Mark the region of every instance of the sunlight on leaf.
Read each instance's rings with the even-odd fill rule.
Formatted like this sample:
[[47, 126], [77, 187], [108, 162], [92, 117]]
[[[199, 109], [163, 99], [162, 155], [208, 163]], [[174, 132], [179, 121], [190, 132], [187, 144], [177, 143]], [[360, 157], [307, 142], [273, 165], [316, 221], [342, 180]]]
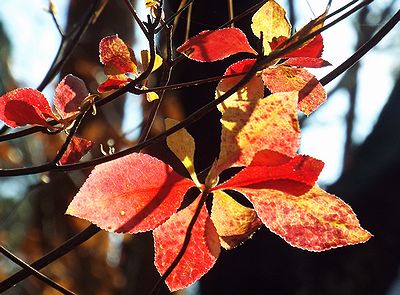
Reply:
[[14, 128], [23, 126], [29, 124], [42, 126], [50, 128], [52, 127], [47, 123], [46, 119], [56, 119], [47, 100], [42, 93], [34, 89], [28, 88], [19, 88], [5, 94], [0, 97], [0, 119], [8, 126]]
[[224, 105], [224, 111], [221, 121], [222, 125], [221, 142], [221, 147], [217, 166], [215, 170], [218, 173], [232, 166], [246, 166], [251, 162], [255, 154], [260, 150], [269, 149], [290, 156], [294, 156], [299, 148], [300, 140], [300, 133], [297, 116], [297, 103], [298, 97], [297, 92], [286, 92], [273, 94], [263, 99], [256, 101], [230, 101]]
[[54, 105], [61, 117], [65, 119], [69, 116], [79, 113], [81, 105], [83, 101], [89, 94], [89, 92], [84, 82], [79, 78], [72, 75], [66, 75], [57, 86], [55, 91], [54, 100]]
[[327, 96], [325, 89], [323, 87], [315, 77], [305, 69], [301, 68], [295, 68], [283, 66], [277, 66], [279, 67], [264, 69], [263, 72], [262, 77], [265, 84], [273, 93], [278, 92], [295, 91], [299, 91], [299, 100], [298, 107], [304, 114], [309, 115], [325, 101]]
[[335, 196], [328, 193], [315, 185], [311, 190], [300, 195], [295, 195], [281, 190], [271, 189], [255, 189], [241, 188], [239, 191], [247, 196], [254, 205], [256, 212], [266, 226], [273, 232], [280, 236], [293, 246], [310, 251], [321, 251], [343, 246], [367, 242], [371, 236], [369, 232], [361, 228], [358, 220], [351, 207]]
[[89, 140], [75, 136], [74, 135], [66, 151], [63, 155], [59, 162], [62, 165], [74, 163], [78, 162], [92, 147], [93, 146], [93, 142]]
[[226, 28], [212, 31], [204, 31], [193, 37], [187, 40], [184, 44], [177, 48], [177, 51], [185, 55], [191, 59], [202, 62], [211, 62], [223, 59], [231, 55], [241, 52], [256, 53], [249, 43], [246, 36], [240, 29], [234, 28]]
[[260, 39], [262, 31], [263, 41], [264, 54], [267, 55], [271, 52], [271, 47], [270, 49], [269, 42], [275, 37], [281, 37], [279, 36], [289, 37], [291, 30], [291, 26], [289, 22], [286, 17], [286, 12], [278, 3], [273, 0], [270, 0], [266, 3], [253, 15], [251, 28], [254, 34]]
[[[197, 187], [200, 187], [201, 185], [197, 177], [195, 170], [194, 162], [195, 146], [195, 142], [192, 136], [187, 132], [185, 128], [183, 128], [172, 134], [167, 137], [167, 144], [169, 148], [182, 163], [186, 168]], [[166, 129], [169, 129], [179, 123], [178, 121], [168, 118], [165, 121]]]
[[[172, 272], [166, 279], [166, 283], [170, 290], [173, 291], [187, 287], [196, 281], [212, 268], [220, 254], [220, 245], [218, 235], [204, 204], [191, 232], [190, 241], [186, 250], [182, 258]], [[163, 224], [153, 231], [155, 254], [155, 264], [160, 274], [163, 275], [177, 256], [182, 247], [184, 241], [188, 226], [193, 216], [199, 202], [200, 196], [191, 205], [175, 214]]]
[[249, 239], [251, 236], [262, 224], [255, 211], [240, 204], [227, 194], [225, 192], [217, 190], [213, 192], [214, 196], [211, 214], [211, 219], [215, 226], [220, 239], [221, 246], [228, 250], [232, 249]]
[[81, 218], [86, 219], [104, 229], [108, 231], [136, 233], [154, 229], [172, 215], [179, 207], [187, 190], [195, 184], [191, 181], [175, 173], [170, 166], [155, 158], [145, 154], [135, 153], [124, 157], [96, 166], [92, 172], [70, 204], [66, 213]]

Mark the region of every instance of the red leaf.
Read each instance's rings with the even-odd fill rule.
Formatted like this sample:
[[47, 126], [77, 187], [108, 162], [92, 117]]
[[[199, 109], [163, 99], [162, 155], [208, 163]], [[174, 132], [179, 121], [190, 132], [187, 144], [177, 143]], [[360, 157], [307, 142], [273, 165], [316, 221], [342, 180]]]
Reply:
[[298, 106], [301, 111], [307, 115], [311, 114], [316, 109], [326, 100], [326, 93], [323, 87], [315, 77], [305, 69], [301, 68], [294, 68], [283, 66], [279, 66], [277, 67], [264, 69], [262, 76], [264, 83], [273, 93], [280, 92], [295, 91], [299, 91], [299, 101]]
[[[306, 57], [317, 58], [321, 57], [324, 48], [322, 35], [320, 34], [307, 43], [302, 47], [293, 51], [283, 56], [284, 58], [295, 57]], [[282, 43], [288, 39], [288, 38], [284, 37], [280, 37], [278, 38], [274, 38], [270, 43], [272, 50], [274, 50], [279, 47]], [[283, 47], [283, 48], [287, 46], [287, 45]], [[291, 43], [287, 44], [290, 45]]]
[[27, 124], [44, 126], [47, 127], [51, 127], [46, 120], [47, 118], [56, 119], [52, 112], [48, 102], [41, 92], [34, 89], [26, 88], [20, 88], [9, 92], [0, 97], [0, 118], [4, 123], [10, 127], [19, 127]]
[[321, 58], [301, 57], [293, 57], [284, 62], [284, 65], [291, 66], [303, 67], [314, 68], [319, 68], [331, 65], [329, 62]]
[[[202, 205], [201, 211], [194, 225], [187, 248], [179, 262], [168, 277], [166, 279], [166, 283], [170, 290], [173, 291], [184, 288], [195, 282], [212, 268], [216, 261], [220, 253], [220, 245], [218, 235], [214, 226], [208, 215], [205, 205]], [[200, 197], [194, 202], [190, 206], [171, 216], [171, 218], [153, 231], [155, 252], [155, 264], [160, 274], [163, 275], [171, 265], [180, 251], [184, 242], [188, 226], [197, 208]]]
[[136, 65], [132, 60], [134, 59], [133, 54], [129, 47], [125, 43], [125, 42], [116, 35], [106, 37], [101, 40], [99, 46], [100, 56], [100, 60], [105, 66], [105, 73], [108, 75], [116, 75], [126, 73], [132, 73], [136, 72]]
[[124, 86], [129, 82], [132, 80], [127, 76], [125, 74], [121, 74], [119, 75], [110, 75], [107, 80], [99, 85], [97, 90], [101, 93], [113, 90], [120, 88]]
[[89, 140], [85, 139], [74, 136], [73, 137], [66, 151], [63, 155], [59, 162], [62, 165], [66, 164], [75, 163], [79, 161], [82, 157], [84, 155], [92, 148], [93, 144], [94, 143]]
[[312, 251], [321, 251], [343, 246], [366, 242], [372, 236], [369, 232], [361, 228], [358, 220], [351, 207], [335, 196], [327, 193], [316, 185], [310, 190], [304, 194], [294, 195], [285, 191], [270, 189], [246, 189], [241, 188], [239, 191], [244, 194], [251, 200], [258, 215], [269, 229], [280, 236], [293, 246]]
[[249, 44], [246, 36], [240, 29], [234, 28], [226, 28], [222, 29], [209, 31], [204, 31], [186, 41], [184, 44], [177, 48], [178, 52], [182, 53], [191, 59], [202, 62], [211, 62], [223, 59], [231, 55], [241, 52], [256, 53], [254, 49]]
[[265, 150], [257, 153], [254, 157], [250, 165], [226, 182], [213, 188], [213, 190], [228, 189], [234, 189], [244, 187], [249, 187], [262, 189], [270, 186], [271, 181], [278, 180], [289, 180], [299, 182], [308, 186], [312, 187], [316, 181], [324, 165], [325, 164], [321, 161], [305, 155], [298, 155], [294, 157], [289, 157], [280, 153], [269, 150]]
[[186, 191], [194, 185], [192, 181], [181, 176], [173, 171], [170, 166], [155, 158], [145, 154], [135, 153], [116, 160], [96, 166], [67, 209], [67, 214], [88, 220], [109, 231], [136, 233], [153, 229], [170, 217], [179, 207]]
[[77, 113], [83, 101], [89, 94], [89, 92], [84, 82], [79, 78], [72, 75], [68, 75], [63, 78], [63, 80], [57, 85], [54, 98], [54, 105], [57, 110], [63, 119], [69, 116]]

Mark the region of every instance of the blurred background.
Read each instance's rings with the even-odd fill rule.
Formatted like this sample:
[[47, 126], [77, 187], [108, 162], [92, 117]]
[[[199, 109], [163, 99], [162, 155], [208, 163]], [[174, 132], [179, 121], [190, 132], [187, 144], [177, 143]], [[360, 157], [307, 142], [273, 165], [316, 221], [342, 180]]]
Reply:
[[[351, 205], [363, 226], [375, 236], [365, 244], [319, 253], [306, 252], [292, 247], [263, 227], [251, 239], [236, 249], [222, 252], [214, 268], [198, 283], [179, 293], [184, 294], [382, 294], [389, 295], [400, 294], [400, 220], [400, 195], [397, 182], [400, 177], [400, 61], [400, 29], [397, 25], [384, 40], [348, 71], [327, 85], [328, 101], [308, 118], [302, 118], [302, 142], [300, 152], [319, 158], [326, 163], [319, 184]], [[0, 179], [0, 240], [2, 245], [27, 262], [36, 260], [87, 226], [86, 222], [64, 215], [65, 209], [89, 173], [90, 169], [66, 173], [49, 173]], [[152, 234], [122, 235], [101, 232], [62, 258], [43, 269], [44, 273], [59, 283], [79, 294], [148, 294], [159, 277], [153, 263]], [[0, 0], [0, 95], [17, 87], [37, 87], [48, 72], [61, 40], [61, 36], [48, 10], [48, 0]], [[44, 93], [51, 103], [55, 85], [65, 75], [71, 73], [83, 79], [93, 93], [105, 78], [98, 57], [98, 42], [106, 35], [117, 34], [134, 48], [136, 54], [148, 46], [122, 1], [109, 1], [99, 19], [86, 33], [59, 75], [45, 88]], [[97, 115], [84, 122], [79, 131], [80, 135], [96, 143], [87, 159], [101, 156], [100, 145], [118, 150], [134, 145], [140, 135], [141, 125], [152, 107], [142, 97], [129, 94], [100, 109]], [[342, 62], [375, 33], [400, 7], [399, 0], [379, 0], [324, 33], [324, 58], [334, 66], [314, 71], [319, 79]], [[64, 137], [35, 134], [24, 138], [0, 143], [0, 169], [37, 165], [52, 160]], [[168, 92], [152, 131], [152, 136], [163, 131], [163, 119], [168, 116], [180, 120], [213, 99], [216, 82]], [[199, 172], [208, 167], [218, 154], [220, 133], [219, 112], [214, 111], [187, 129], [196, 139], [196, 166]], [[228, 1], [194, 1], [189, 36], [207, 29], [214, 29], [228, 20]], [[243, 57], [236, 55], [225, 60], [208, 64], [194, 62], [186, 59], [174, 68], [171, 84], [222, 75], [228, 66]], [[94, 0], [53, 0], [57, 19], [66, 35], [78, 24]], [[299, 28], [324, 10], [326, 3], [318, 0], [300, 1], [281, 1], [294, 28]], [[4, 294], [57, 294], [57, 292], [35, 278], [28, 278]], [[178, 46], [185, 41], [187, 12], [181, 15], [174, 34], [174, 45]], [[162, 143], [145, 150], [173, 165], [178, 165]], [[20, 268], [0, 255], [0, 280], [7, 278]], [[251, 15], [234, 24], [244, 31], [253, 46], [257, 41], [250, 31]], [[234, 15], [238, 15], [259, 1], [233, 1]], [[177, 10], [181, 1], [166, 1], [165, 14], [170, 15]], [[144, 21], [146, 17], [143, 0], [136, 0], [134, 5]], [[330, 11], [345, 5], [348, 1], [335, 0]], [[160, 34], [159, 43], [164, 44], [165, 36]], [[151, 83], [157, 84], [157, 73]], [[166, 287], [159, 293], [168, 294]]]

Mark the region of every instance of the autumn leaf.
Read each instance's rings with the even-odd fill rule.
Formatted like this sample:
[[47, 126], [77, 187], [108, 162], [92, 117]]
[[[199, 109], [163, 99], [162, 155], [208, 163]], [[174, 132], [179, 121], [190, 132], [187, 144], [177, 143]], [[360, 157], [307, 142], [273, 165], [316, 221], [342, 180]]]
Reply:
[[116, 160], [96, 166], [68, 207], [67, 214], [86, 219], [104, 229], [108, 231], [136, 233], [154, 229], [172, 215], [179, 207], [187, 190], [194, 185], [193, 181], [184, 178], [173, 171], [170, 166], [151, 156], [144, 154], [135, 153]]
[[7, 126], [15, 128], [16, 127], [20, 127], [29, 124], [42, 126], [50, 128], [52, 126], [48, 124], [47, 119], [56, 119], [47, 100], [42, 93], [34, 89], [28, 88], [18, 88], [7, 93], [0, 97], [0, 118]]
[[251, 162], [255, 154], [260, 150], [269, 149], [291, 156], [295, 155], [299, 147], [300, 141], [300, 132], [297, 117], [297, 102], [298, 98], [296, 92], [286, 92], [273, 94], [263, 99], [256, 101], [224, 101], [223, 108], [221, 142], [220, 152], [217, 163], [213, 169], [213, 173], [218, 174], [229, 167], [236, 166], [246, 166]]
[[[199, 187], [200, 183], [197, 177], [195, 170], [194, 161], [195, 147], [195, 143], [193, 137], [186, 131], [187, 130], [183, 128], [167, 137], [167, 144], [169, 148], [183, 164], [190, 175], [195, 184]], [[166, 129], [169, 129], [174, 126], [179, 122], [169, 118], [165, 119]]]
[[55, 91], [54, 100], [54, 105], [60, 115], [63, 119], [80, 112], [80, 107], [83, 101], [89, 94], [89, 92], [84, 82], [79, 78], [72, 75], [66, 75], [63, 79], [57, 86]]
[[246, 52], [256, 54], [255, 50], [250, 46], [244, 33], [239, 28], [226, 28], [222, 29], [209, 31], [204, 31], [189, 39], [176, 50], [191, 59], [202, 62], [211, 62], [223, 59], [231, 55], [242, 52]]
[[134, 61], [134, 57], [133, 53], [125, 43], [125, 42], [116, 35], [112, 35], [106, 37], [101, 40], [99, 44], [100, 60], [105, 66], [104, 71], [107, 75], [117, 75], [129, 72], [136, 73], [136, 65]]
[[[190, 239], [187, 248], [182, 257], [166, 279], [166, 283], [170, 290], [173, 291], [184, 288], [195, 282], [213, 267], [220, 253], [220, 245], [218, 235], [204, 204], [203, 204], [199, 215], [190, 234]], [[153, 231], [155, 252], [155, 265], [160, 274], [163, 275], [176, 258], [184, 243], [189, 224], [193, 216], [200, 201], [200, 196], [189, 206], [175, 214], [163, 224]]]
[[244, 206], [237, 202], [231, 197], [223, 191], [218, 190], [213, 193], [213, 202], [211, 214], [211, 219], [218, 233], [221, 245], [225, 249], [229, 250], [239, 245], [248, 239], [263, 224], [253, 209]]
[[272, 150], [262, 150], [256, 154], [249, 165], [243, 170], [238, 173], [228, 181], [213, 188], [212, 190], [244, 187], [263, 188], [269, 185], [271, 181], [280, 180], [286, 180], [295, 181], [306, 185], [310, 187], [314, 185], [324, 165], [322, 161], [313, 158], [305, 155], [298, 155], [291, 157]]
[[317, 79], [305, 69], [301, 68], [295, 68], [284, 66], [277, 66], [279, 67], [263, 69], [262, 78], [266, 86], [274, 93], [290, 91], [298, 91], [299, 99], [298, 108], [307, 115], [311, 114], [318, 107], [326, 100], [326, 91]]
[[275, 37], [289, 37], [291, 30], [291, 26], [289, 22], [286, 17], [286, 12], [275, 0], [270, 0], [262, 6], [252, 17], [252, 23], [251, 27], [254, 34], [259, 38], [263, 38], [263, 42], [264, 54], [267, 55], [271, 52], [271, 49], [269, 43]]
[[107, 80], [99, 85], [97, 89], [97, 91], [101, 93], [120, 88], [126, 85], [131, 80], [128, 76], [124, 74], [119, 74], [121, 75], [112, 75], [108, 76]]
[[365, 242], [371, 237], [370, 233], [361, 228], [359, 222], [350, 207], [337, 197], [327, 193], [318, 187], [315, 182], [323, 166], [322, 162], [307, 156], [300, 155], [292, 157], [269, 151], [260, 151], [250, 165], [226, 182], [213, 188], [212, 191], [227, 189], [235, 190], [243, 194], [251, 201], [258, 216], [269, 229], [280, 236], [293, 246], [311, 251], [318, 251]]
[[[243, 101], [260, 99], [264, 97], [264, 87], [262, 79], [257, 74], [243, 87], [238, 91], [234, 94], [229, 97], [226, 101], [238, 101], [243, 100]], [[235, 63], [228, 67], [224, 74], [226, 76], [235, 74], [240, 73], [245, 73], [251, 69], [254, 64], [255, 59], [244, 59], [240, 61]], [[216, 99], [222, 95], [237, 84], [243, 77], [243, 75], [233, 77], [225, 78], [220, 81], [216, 89]], [[218, 106], [221, 112], [223, 111], [223, 105], [227, 103], [224, 103]]]
[[78, 136], [73, 136], [71, 141], [67, 149], [63, 155], [59, 162], [62, 165], [74, 163], [78, 162], [81, 158], [83, 156], [92, 148], [93, 144], [94, 143], [87, 139], [76, 137]]
[[[240, 188], [240, 192], [247, 196], [252, 203], [258, 215], [266, 226], [273, 232], [280, 236], [291, 245], [299, 248], [311, 251], [321, 251], [348, 245], [351, 245], [366, 242], [372, 236], [369, 232], [361, 228], [358, 220], [351, 207], [335, 196], [327, 193], [317, 186], [315, 186], [305, 193], [300, 195], [289, 193], [290, 189], [283, 190], [271, 189], [258, 189]], [[290, 182], [285, 185], [289, 186]]]

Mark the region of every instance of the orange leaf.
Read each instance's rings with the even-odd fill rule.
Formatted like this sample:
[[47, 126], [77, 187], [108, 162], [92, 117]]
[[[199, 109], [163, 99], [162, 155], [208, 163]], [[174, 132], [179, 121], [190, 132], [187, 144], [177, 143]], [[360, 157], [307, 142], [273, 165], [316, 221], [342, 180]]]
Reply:
[[222, 171], [233, 166], [245, 166], [251, 163], [254, 156], [258, 151], [268, 149], [290, 156], [294, 156], [299, 146], [300, 140], [300, 132], [298, 124], [296, 107], [298, 98], [296, 92], [288, 92], [286, 93], [276, 93], [257, 101], [228, 101], [224, 106], [224, 111], [221, 121], [222, 125], [221, 144], [220, 154], [215, 168], [213, 172], [216, 176]]
[[[184, 288], [195, 282], [213, 267], [220, 253], [220, 245], [217, 232], [207, 212], [205, 205], [202, 205], [201, 211], [195, 223], [190, 235], [190, 240], [186, 249], [182, 257], [166, 279], [166, 283], [170, 290], [173, 291]], [[180, 251], [184, 242], [187, 232], [188, 226], [197, 208], [200, 198], [199, 198], [189, 206], [175, 214], [163, 224], [156, 228], [153, 232], [155, 248], [155, 264], [160, 274], [163, 275], [171, 265]]]
[[109, 75], [106, 81], [100, 84], [97, 89], [100, 93], [109, 91], [114, 90], [120, 88], [124, 86], [132, 80], [127, 76], [125, 74], [121, 74], [119, 75]]
[[185, 55], [191, 59], [202, 62], [211, 62], [223, 59], [231, 55], [241, 52], [256, 53], [254, 49], [250, 45], [244, 33], [239, 28], [226, 28], [222, 29], [209, 31], [204, 31], [193, 37], [187, 40], [184, 44], [177, 48], [177, 51]]
[[294, 68], [283, 66], [279, 66], [275, 68], [268, 68], [263, 70], [262, 77], [265, 85], [274, 93], [280, 92], [295, 91], [299, 91], [299, 101], [298, 106], [301, 111], [307, 115], [311, 114], [316, 109], [326, 100], [326, 91], [317, 79], [305, 69], [301, 68]]
[[70, 204], [66, 213], [81, 218], [86, 219], [104, 229], [110, 231], [136, 233], [154, 229], [172, 215], [179, 207], [187, 190], [194, 185], [192, 181], [181, 176], [174, 172], [170, 166], [155, 158], [145, 154], [135, 153], [124, 157], [96, 166], [92, 172]]
[[[260, 99], [264, 97], [264, 87], [262, 79], [260, 76], [256, 75], [242, 88], [234, 94], [229, 97], [228, 100], [245, 100], [243, 101], [250, 100]], [[254, 63], [256, 59], [244, 59], [229, 66], [224, 75], [225, 76], [234, 74], [239, 73], [245, 73], [250, 70]], [[231, 88], [235, 86], [243, 77], [243, 75], [222, 79], [219, 83], [216, 89], [216, 99], [222, 95]], [[223, 112], [223, 104], [217, 107]]]
[[321, 251], [343, 246], [366, 242], [372, 236], [369, 232], [361, 228], [358, 220], [351, 207], [335, 196], [328, 193], [315, 185], [312, 189], [302, 194], [294, 194], [287, 192], [291, 190], [288, 187], [285, 191], [274, 189], [255, 189], [241, 188], [237, 190], [246, 195], [253, 204], [258, 215], [266, 226], [273, 232], [280, 236], [291, 245], [299, 248], [311, 251]]
[[214, 195], [211, 215], [211, 219], [215, 226], [218, 234], [220, 238], [221, 246], [226, 249], [229, 250], [244, 242], [251, 237], [251, 236], [262, 224], [255, 211], [242, 205], [237, 202], [227, 194], [218, 190], [213, 192]]

